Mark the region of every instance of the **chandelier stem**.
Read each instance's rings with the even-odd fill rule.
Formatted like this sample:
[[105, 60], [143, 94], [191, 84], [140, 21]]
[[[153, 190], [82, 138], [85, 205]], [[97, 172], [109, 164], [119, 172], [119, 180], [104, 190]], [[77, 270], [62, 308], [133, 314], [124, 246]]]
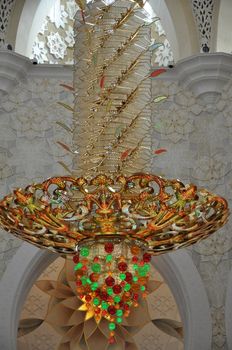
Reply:
[[100, 173], [116, 174], [121, 173], [128, 175], [143, 171], [149, 172], [151, 161], [150, 153], [151, 147], [151, 82], [150, 78], [151, 54], [149, 48], [151, 44], [151, 31], [149, 26], [144, 25], [148, 14], [133, 1], [117, 1], [108, 6], [98, 0], [88, 6], [76, 16], [75, 25], [76, 39], [75, 52], [74, 85], [75, 93], [73, 145], [80, 152], [74, 156], [73, 167], [75, 175], [86, 174], [87, 178]]

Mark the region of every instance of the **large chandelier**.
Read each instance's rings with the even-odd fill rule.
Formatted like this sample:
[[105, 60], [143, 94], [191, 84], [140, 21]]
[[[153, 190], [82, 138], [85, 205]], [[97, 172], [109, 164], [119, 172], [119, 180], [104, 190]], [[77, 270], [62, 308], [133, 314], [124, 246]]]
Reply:
[[77, 0], [80, 10], [76, 15], [75, 30], [76, 37], [75, 56], [74, 88], [66, 87], [74, 91], [75, 101], [73, 112], [73, 176], [57, 177], [49, 179], [40, 184], [33, 184], [23, 189], [17, 189], [0, 201], [0, 224], [4, 229], [33, 244], [67, 256], [72, 256], [75, 263], [76, 281], [78, 297], [83, 303], [80, 309], [86, 312], [86, 320], [93, 317], [98, 322], [105, 317], [109, 322], [109, 342], [113, 343], [116, 326], [121, 324], [129, 314], [132, 306], [137, 306], [142, 297], [146, 296], [151, 257], [187, 246], [205, 238], [223, 225], [228, 218], [228, 209], [226, 200], [203, 189], [199, 189], [193, 184], [185, 185], [178, 180], [169, 180], [149, 173], [151, 157], [150, 117], [151, 113], [151, 79], [164, 71], [164, 69], [150, 71], [152, 51], [160, 45], [151, 41], [151, 26], [156, 19], [149, 17], [142, 1], [118, 0], [109, 4], [99, 0], [86, 5], [84, 1]]

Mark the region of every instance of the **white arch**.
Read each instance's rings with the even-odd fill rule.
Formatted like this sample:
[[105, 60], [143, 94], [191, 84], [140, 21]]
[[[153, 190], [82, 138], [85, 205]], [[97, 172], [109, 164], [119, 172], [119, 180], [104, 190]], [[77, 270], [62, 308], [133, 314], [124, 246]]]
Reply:
[[217, 36], [216, 43], [216, 51], [218, 52], [222, 52], [231, 53], [232, 49], [232, 43], [231, 28], [232, 8], [232, 4], [231, 0], [221, 0], [220, 2], [218, 20]]
[[15, 46], [15, 51], [20, 54], [29, 57], [31, 54], [34, 41], [37, 34], [41, 28], [43, 22], [49, 11], [55, 2], [57, 0], [26, 0], [22, 11], [17, 31]]
[[[178, 306], [184, 326], [185, 338], [185, 349], [190, 350], [211, 350], [211, 321], [208, 301], [203, 284], [196, 268], [190, 256], [187, 252], [182, 250], [174, 253], [164, 255], [153, 259], [153, 264], [163, 276], [170, 288], [173, 294]], [[17, 350], [17, 327], [22, 306], [30, 289], [35, 281], [42, 272], [57, 256], [57, 255], [44, 250], [40, 250], [26, 243], [24, 243], [13, 258], [6, 271], [1, 282], [0, 291], [0, 314], [5, 316], [1, 318], [0, 325], [0, 346], [1, 350]]]

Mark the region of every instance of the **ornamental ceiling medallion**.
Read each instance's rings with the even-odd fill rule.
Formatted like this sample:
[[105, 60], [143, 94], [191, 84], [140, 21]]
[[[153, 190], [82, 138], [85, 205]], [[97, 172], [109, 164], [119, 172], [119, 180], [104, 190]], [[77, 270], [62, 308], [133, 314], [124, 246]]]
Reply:
[[[190, 245], [206, 237], [225, 224], [228, 216], [228, 209], [226, 200], [204, 189], [199, 189], [193, 184], [185, 185], [179, 180], [168, 180], [150, 173], [151, 153], [151, 80], [166, 70], [161, 68], [151, 71], [151, 53], [161, 45], [151, 42], [151, 24], [158, 18], [150, 18], [145, 10], [141, 1], [120, 0], [107, 4], [99, 0], [86, 4], [84, 0], [77, 0], [80, 9], [76, 15], [74, 30], [75, 34], [75, 55], [74, 86], [63, 86], [75, 95], [74, 107], [60, 103], [66, 108], [73, 112], [73, 143], [71, 147], [61, 143], [62, 147], [73, 154], [73, 168], [70, 176], [51, 178], [40, 184], [32, 184], [23, 189], [17, 189], [0, 201], [0, 224], [4, 229], [33, 244], [67, 256], [73, 256], [77, 294], [81, 303], [77, 310], [85, 311], [85, 320], [94, 319], [97, 324], [103, 319], [107, 321], [109, 343], [114, 344], [116, 331], [132, 311], [134, 307], [138, 307], [149, 291], [149, 277], [151, 255], [157, 255]], [[152, 153], [159, 154], [166, 150], [160, 149]], [[155, 99], [164, 99], [161, 95]], [[65, 123], [60, 124], [67, 129]]]

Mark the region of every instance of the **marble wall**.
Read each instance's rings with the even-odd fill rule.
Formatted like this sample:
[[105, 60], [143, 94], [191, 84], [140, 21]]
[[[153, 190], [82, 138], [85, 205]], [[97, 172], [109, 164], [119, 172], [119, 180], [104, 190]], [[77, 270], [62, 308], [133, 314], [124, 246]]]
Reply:
[[[178, 178], [186, 182], [193, 182], [225, 197], [231, 202], [232, 198], [231, 156], [232, 139], [231, 135], [232, 127], [232, 92], [231, 67], [232, 59], [230, 55], [215, 54], [214, 56], [207, 55], [191, 58], [179, 63], [176, 68], [171, 69], [161, 78], [153, 81], [153, 96], [166, 95], [167, 100], [153, 105], [152, 123], [153, 127], [153, 149], [166, 148], [167, 152], [154, 157], [153, 168], [156, 173], [171, 178]], [[57, 67], [53, 72], [52, 67], [37, 67], [28, 62], [23, 79], [17, 76], [10, 88], [2, 89], [0, 100], [0, 192], [2, 196], [17, 186], [23, 186], [34, 181], [40, 181], [45, 178], [59, 174], [65, 174], [65, 170], [57, 163], [61, 161], [71, 165], [71, 157], [56, 143], [59, 141], [70, 144], [70, 134], [58, 126], [57, 121], [64, 121], [70, 125], [72, 115], [56, 103], [60, 101], [72, 103], [70, 94], [64, 91], [60, 84], [70, 82], [71, 72], [63, 72], [64, 67]], [[231, 222], [210, 238], [187, 249], [188, 253], [195, 265], [204, 284], [211, 310], [212, 324], [212, 346], [207, 348], [215, 350], [228, 349], [225, 322], [230, 322], [230, 316], [225, 318], [226, 295], [229, 299], [232, 295], [226, 294], [231, 264]], [[21, 245], [19, 240], [1, 231], [0, 236], [0, 276], [6, 280], [9, 266], [14, 262], [13, 258]], [[0, 79], [4, 76], [0, 70]], [[0, 52], [0, 67], [2, 57]], [[164, 349], [157, 346], [155, 349]]]

